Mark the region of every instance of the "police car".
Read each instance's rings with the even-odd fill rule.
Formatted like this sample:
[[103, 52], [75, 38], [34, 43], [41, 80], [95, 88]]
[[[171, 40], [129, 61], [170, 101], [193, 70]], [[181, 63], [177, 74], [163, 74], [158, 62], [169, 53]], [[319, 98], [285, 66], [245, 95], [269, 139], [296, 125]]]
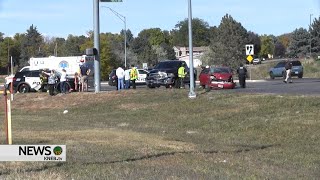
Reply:
[[[45, 91], [48, 89], [47, 86], [47, 81], [42, 82], [41, 77], [42, 70], [25, 70], [27, 71], [17, 72], [13, 78], [13, 88], [15, 92], [26, 93], [32, 91]], [[74, 79], [72, 78], [67, 78], [66, 89], [68, 91], [74, 89]], [[57, 71], [57, 78], [56, 89], [59, 93], [60, 91], [60, 86], [59, 79], [60, 75]]]
[[143, 69], [137, 69], [138, 73], [138, 77], [136, 81], [137, 84], [146, 84], [146, 79], [147, 75], [149, 72], [147, 70]]
[[[9, 89], [11, 85], [12, 81], [14, 77], [14, 75], [10, 75], [6, 77], [5, 78], [5, 85], [6, 89]], [[28, 71], [30, 70], [30, 66], [27, 66], [23, 67], [23, 68], [19, 70], [19, 72]]]

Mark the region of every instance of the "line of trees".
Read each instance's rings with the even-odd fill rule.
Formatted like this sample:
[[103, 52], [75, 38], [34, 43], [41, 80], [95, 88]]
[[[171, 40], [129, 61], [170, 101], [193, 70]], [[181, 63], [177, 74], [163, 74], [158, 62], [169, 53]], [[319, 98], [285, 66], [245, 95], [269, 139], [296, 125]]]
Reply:
[[[312, 49], [312, 56], [317, 56], [320, 50], [320, 19], [315, 19], [311, 25], [309, 30], [302, 28], [298, 28], [292, 32], [278, 36], [268, 35], [259, 35], [246, 29], [230, 15], [226, 14], [221, 20], [219, 26], [211, 26], [202, 19], [196, 18], [192, 19], [193, 31], [193, 46], [207, 46], [209, 50], [202, 57], [203, 64], [225, 64], [234, 67], [241, 63], [245, 62], [245, 44], [254, 44], [255, 48], [255, 54], [262, 58], [268, 58], [270, 55], [274, 57], [304, 57], [310, 55], [310, 41]], [[4, 34], [0, 32], [0, 69], [2, 69], [2, 73], [6, 73], [9, 66], [9, 56], [13, 57], [15, 67], [19, 68], [27, 65], [30, 57], [45, 57], [53, 55], [62, 56], [72, 56], [84, 54], [85, 49], [93, 46], [93, 31], [89, 31], [86, 36], [75, 36], [70, 34], [67, 38], [55, 37], [48, 37], [41, 35], [36, 26], [32, 25], [26, 31], [26, 33], [16, 34], [12, 37], [4, 37]], [[156, 64], [158, 61], [166, 59], [176, 59], [173, 46], [184, 46], [188, 47], [188, 20], [186, 19], [177, 23], [174, 29], [169, 31], [158, 28], [145, 29], [140, 32], [137, 37], [134, 37], [130, 30], [127, 30], [127, 60], [128, 64], [141, 65], [143, 63], [150, 65]], [[100, 33], [100, 43], [101, 69], [102, 77], [106, 78], [109, 72], [114, 68], [124, 63], [124, 30], [117, 34], [105, 33]]]

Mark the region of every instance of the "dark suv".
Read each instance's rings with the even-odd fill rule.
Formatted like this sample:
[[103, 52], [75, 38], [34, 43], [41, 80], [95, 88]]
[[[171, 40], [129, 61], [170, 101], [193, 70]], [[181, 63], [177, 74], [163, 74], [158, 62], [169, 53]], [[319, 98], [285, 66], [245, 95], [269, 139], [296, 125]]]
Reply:
[[[271, 79], [274, 79], [276, 77], [284, 77], [285, 79], [285, 67], [286, 61], [281, 61], [275, 66], [269, 70], [269, 74]], [[291, 77], [292, 76], [298, 76], [298, 78], [302, 78], [303, 76], [303, 67], [300, 61], [298, 60], [294, 60], [290, 62], [292, 63]]]
[[178, 76], [178, 72], [179, 66], [180, 68], [182, 64], [185, 64], [187, 74], [185, 78], [184, 77], [184, 81], [185, 85], [190, 83], [189, 73], [189, 69], [185, 63], [184, 61], [174, 60], [167, 60], [165, 61], [159, 62], [148, 74], [146, 78], [146, 83], [149, 88], [153, 88], [163, 86], [167, 87], [165, 88], [173, 87], [177, 84]]

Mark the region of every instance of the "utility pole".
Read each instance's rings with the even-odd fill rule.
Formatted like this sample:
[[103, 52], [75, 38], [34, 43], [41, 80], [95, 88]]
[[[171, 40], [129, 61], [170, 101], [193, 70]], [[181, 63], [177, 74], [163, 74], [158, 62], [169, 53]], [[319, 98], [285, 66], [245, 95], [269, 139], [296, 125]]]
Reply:
[[310, 59], [312, 55], [312, 41], [311, 28], [311, 19], [313, 15], [314, 14], [310, 14], [310, 22], [309, 27], [310, 41]]

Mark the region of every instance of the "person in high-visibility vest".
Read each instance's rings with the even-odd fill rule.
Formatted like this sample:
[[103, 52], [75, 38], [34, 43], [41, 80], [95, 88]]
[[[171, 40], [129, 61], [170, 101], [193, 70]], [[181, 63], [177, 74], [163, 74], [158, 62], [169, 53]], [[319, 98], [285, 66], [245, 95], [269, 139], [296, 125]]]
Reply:
[[184, 79], [186, 74], [185, 69], [185, 64], [183, 63], [182, 63], [180, 68], [179, 66], [178, 73], [178, 80], [179, 86], [176, 87], [180, 88], [184, 88]]
[[136, 83], [135, 82], [138, 77], [138, 73], [136, 67], [135, 69], [134, 65], [130, 66], [132, 67], [130, 71], [130, 79], [132, 83], [133, 89], [136, 89]]

